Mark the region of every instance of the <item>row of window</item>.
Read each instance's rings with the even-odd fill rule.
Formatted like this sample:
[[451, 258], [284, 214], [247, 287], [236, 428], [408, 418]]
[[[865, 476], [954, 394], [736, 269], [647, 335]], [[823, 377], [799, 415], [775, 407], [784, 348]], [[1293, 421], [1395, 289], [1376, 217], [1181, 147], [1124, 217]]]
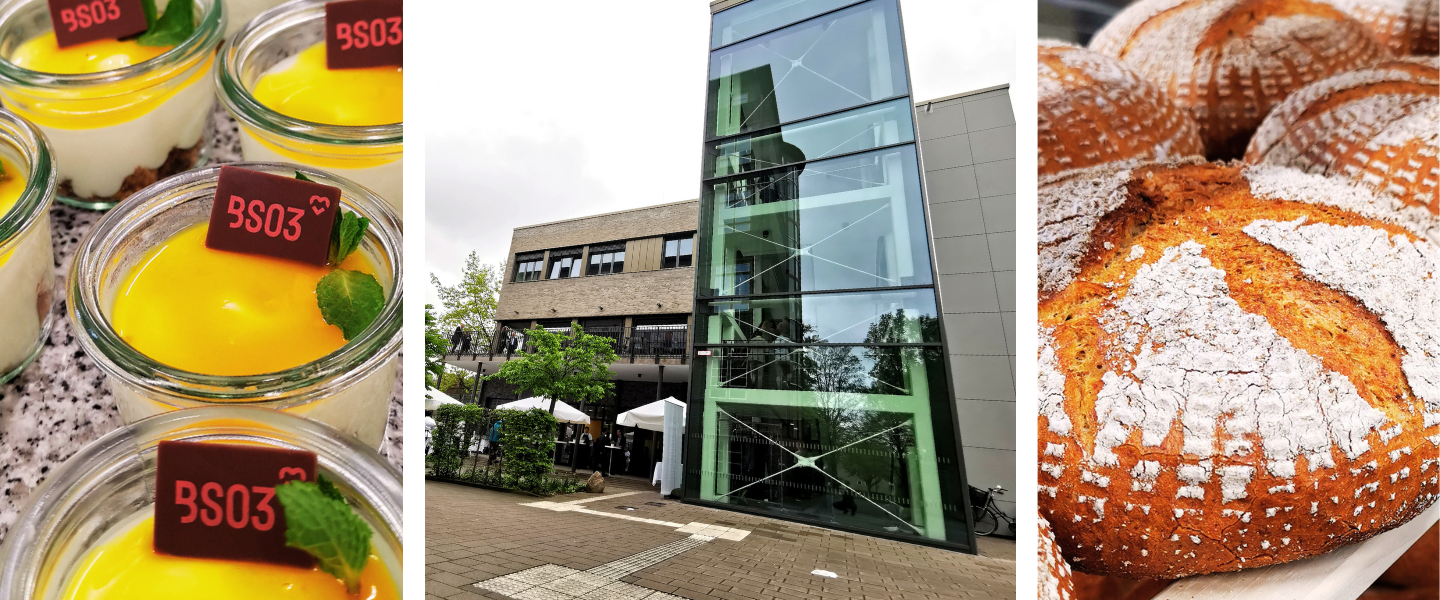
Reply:
[[[624, 273], [626, 254], [624, 242], [590, 246], [589, 251], [588, 267], [584, 262], [584, 248], [578, 247], [551, 251], [547, 267], [544, 252], [517, 255], [515, 260], [516, 268], [513, 282], [523, 282], [581, 277], [582, 273], [591, 276]], [[686, 235], [682, 237], [666, 237], [663, 242], [663, 252], [660, 264], [661, 269], [693, 266], [693, 236]]]

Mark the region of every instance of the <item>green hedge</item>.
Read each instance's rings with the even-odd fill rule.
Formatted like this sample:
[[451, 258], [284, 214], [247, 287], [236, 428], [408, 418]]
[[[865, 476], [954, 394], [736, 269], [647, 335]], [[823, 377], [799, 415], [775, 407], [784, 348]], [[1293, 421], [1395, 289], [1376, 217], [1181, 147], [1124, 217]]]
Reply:
[[[432, 433], [431, 453], [427, 461], [434, 477], [465, 481], [518, 490], [541, 495], [576, 492], [583, 488], [583, 483], [554, 475], [552, 454], [559, 423], [554, 416], [542, 410], [491, 410], [475, 405], [443, 405], [434, 412], [436, 426]], [[488, 461], [483, 466], [478, 456], [465, 470], [466, 459], [471, 457], [469, 449], [478, 446], [480, 441], [488, 438], [492, 429], [499, 422], [499, 447], [487, 448]]]

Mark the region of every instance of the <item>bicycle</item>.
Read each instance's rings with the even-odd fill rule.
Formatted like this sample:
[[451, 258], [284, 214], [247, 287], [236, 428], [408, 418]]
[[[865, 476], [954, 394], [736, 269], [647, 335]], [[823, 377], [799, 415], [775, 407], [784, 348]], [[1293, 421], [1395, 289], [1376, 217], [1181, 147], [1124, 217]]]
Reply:
[[974, 531], [977, 536], [988, 536], [994, 534], [999, 527], [1001, 520], [1006, 523], [1010, 534], [1015, 535], [1016, 521], [1000, 510], [995, 502], [995, 496], [1005, 492], [1004, 486], [997, 486], [984, 490], [970, 485], [970, 490], [972, 510], [974, 517]]

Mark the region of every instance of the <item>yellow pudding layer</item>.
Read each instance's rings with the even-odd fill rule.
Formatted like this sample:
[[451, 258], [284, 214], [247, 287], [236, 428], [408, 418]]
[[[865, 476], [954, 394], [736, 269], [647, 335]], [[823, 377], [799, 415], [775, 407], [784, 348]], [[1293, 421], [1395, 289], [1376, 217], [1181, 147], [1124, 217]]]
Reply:
[[[0, 218], [4, 218], [15, 206], [26, 188], [26, 181], [24, 174], [14, 162], [0, 156], [0, 166], [3, 166], [5, 176], [0, 179]], [[0, 254], [0, 267], [10, 259], [13, 249]]]
[[362, 574], [360, 594], [347, 595], [343, 582], [319, 570], [252, 562], [176, 557], [156, 553], [153, 549], [154, 529], [153, 517], [148, 517], [128, 531], [90, 551], [75, 571], [78, 575], [66, 585], [64, 600], [193, 600], [201, 597], [210, 600], [292, 599], [299, 600], [394, 600], [400, 598], [392, 579], [381, 560], [372, 554]]
[[96, 73], [118, 69], [140, 63], [165, 53], [172, 46], [143, 46], [132, 40], [105, 39], [92, 41], [60, 49], [54, 31], [33, 38], [21, 44], [9, 58], [10, 62], [22, 68], [39, 72], [61, 74], [79, 74]]
[[326, 45], [322, 42], [313, 45], [260, 77], [251, 91], [257, 101], [272, 110], [290, 117], [321, 124], [348, 126], [372, 126], [393, 124], [403, 122], [403, 68], [393, 66], [335, 70], [326, 69]]
[[[209, 223], [199, 223], [181, 231], [146, 253], [125, 279], [114, 300], [111, 322], [120, 337], [140, 352], [161, 363], [192, 372], [214, 375], [252, 375], [280, 371], [315, 361], [345, 345], [340, 329], [324, 322], [314, 294], [318, 281], [333, 268], [269, 257], [210, 249], [204, 246]], [[341, 263], [340, 268], [374, 274], [376, 268], [358, 250]]]
[[18, 202], [26, 187], [26, 180], [23, 172], [12, 160], [0, 157], [0, 167], [3, 167], [4, 177], [0, 179], [0, 218], [4, 217]]
[[[144, 115], [157, 108], [178, 92], [209, 75], [213, 53], [205, 53], [199, 57], [113, 82], [79, 86], [62, 90], [50, 89], [11, 88], [6, 95], [6, 106], [35, 123], [49, 127], [69, 129], [92, 129], [120, 124]], [[20, 44], [6, 59], [14, 65], [33, 71], [68, 75], [99, 73], [127, 67], [158, 57], [173, 48], [141, 46], [133, 40], [97, 40], [59, 49], [54, 32], [48, 32]]]

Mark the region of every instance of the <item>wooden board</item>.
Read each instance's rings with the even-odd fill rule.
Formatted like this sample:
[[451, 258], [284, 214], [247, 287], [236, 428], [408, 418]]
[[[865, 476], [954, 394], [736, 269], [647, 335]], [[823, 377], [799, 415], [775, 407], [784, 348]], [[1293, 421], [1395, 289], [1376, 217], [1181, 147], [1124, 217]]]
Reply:
[[1341, 548], [1325, 555], [1302, 561], [1238, 572], [1199, 576], [1177, 581], [1153, 600], [1355, 600], [1392, 564], [1422, 536], [1440, 517], [1440, 505], [1436, 505], [1409, 523], [1359, 544]]

